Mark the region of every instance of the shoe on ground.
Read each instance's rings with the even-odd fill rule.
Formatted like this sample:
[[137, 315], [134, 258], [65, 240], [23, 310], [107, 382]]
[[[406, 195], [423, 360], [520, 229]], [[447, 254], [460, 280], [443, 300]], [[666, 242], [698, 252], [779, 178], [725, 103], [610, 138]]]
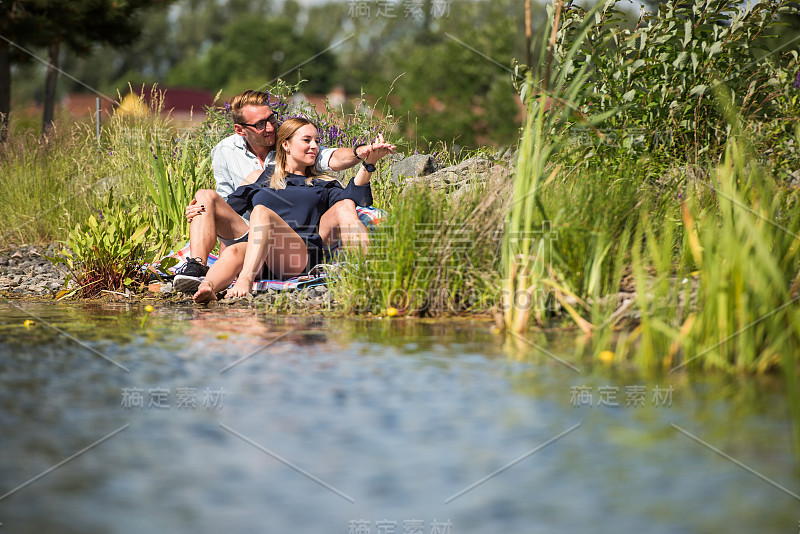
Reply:
[[173, 281], [173, 289], [178, 292], [190, 294], [194, 294], [197, 290], [199, 286], [203, 281], [205, 277], [197, 277], [182, 275], [176, 275]]
[[204, 265], [196, 258], [189, 258], [184, 266], [183, 266], [176, 272], [176, 276], [173, 280], [173, 288], [177, 291], [185, 293], [195, 293], [200, 284], [203, 280], [209, 268]]
[[206, 265], [203, 265], [199, 258], [188, 258], [184, 265], [176, 271], [175, 275], [182, 275], [192, 277], [200, 278], [205, 276], [209, 269]]

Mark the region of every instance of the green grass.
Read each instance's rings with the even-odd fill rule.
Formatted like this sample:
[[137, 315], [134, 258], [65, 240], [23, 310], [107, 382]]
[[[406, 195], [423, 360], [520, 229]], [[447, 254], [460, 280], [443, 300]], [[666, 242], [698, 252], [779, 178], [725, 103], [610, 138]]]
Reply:
[[343, 254], [344, 267], [333, 272], [336, 280], [331, 286], [334, 298], [341, 304], [343, 312], [381, 314], [391, 307], [396, 308], [401, 315], [420, 316], [438, 316], [488, 310], [499, 301], [499, 247], [502, 235], [503, 203], [508, 196], [477, 179], [472, 187], [456, 195], [419, 187], [409, 188], [396, 195], [387, 219], [376, 228], [367, 251], [354, 250]]
[[69, 125], [60, 120], [46, 140], [41, 139], [38, 130], [12, 130], [5, 144], [0, 146], [0, 187], [5, 193], [5, 207], [0, 214], [0, 226], [4, 229], [0, 235], [0, 246], [6, 248], [14, 244], [48, 242], [64, 236], [66, 228], [86, 218], [98, 206], [93, 188], [103, 177], [97, 162], [101, 157], [88, 125], [81, 124]]

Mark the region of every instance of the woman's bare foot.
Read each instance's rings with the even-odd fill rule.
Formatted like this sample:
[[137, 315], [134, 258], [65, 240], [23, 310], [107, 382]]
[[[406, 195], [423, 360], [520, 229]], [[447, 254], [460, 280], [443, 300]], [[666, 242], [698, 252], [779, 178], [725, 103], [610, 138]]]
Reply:
[[227, 290], [225, 294], [225, 298], [237, 298], [244, 297], [251, 293], [253, 285], [253, 281], [249, 281], [242, 277], [239, 277], [233, 286]]
[[209, 281], [205, 280], [199, 285], [197, 292], [193, 295], [193, 299], [196, 303], [205, 304], [217, 300], [216, 293], [213, 284]]

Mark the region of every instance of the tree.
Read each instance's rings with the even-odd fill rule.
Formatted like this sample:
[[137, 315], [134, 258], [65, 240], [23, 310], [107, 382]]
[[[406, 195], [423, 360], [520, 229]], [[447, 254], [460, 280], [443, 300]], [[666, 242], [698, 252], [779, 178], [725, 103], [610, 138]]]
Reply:
[[[243, 13], [256, 18], [261, 18], [274, 12], [270, 0], [180, 0], [169, 9], [153, 9], [141, 12], [142, 33], [137, 40], [121, 48], [103, 44], [92, 52], [91, 62], [68, 50], [62, 57], [63, 69], [83, 82], [102, 91], [114, 94], [118, 91], [124, 92], [129, 83], [137, 85], [163, 83], [172, 69], [183, 62], [195, 62], [211, 48], [223, 39], [226, 27], [233, 21], [241, 18]], [[79, 91], [83, 90], [80, 84], [67, 82], [60, 85], [60, 90]]]
[[[421, 146], [439, 141], [465, 146], [474, 146], [492, 143], [507, 144], [517, 139], [519, 110], [516, 104], [510, 69], [512, 58], [525, 58], [524, 5], [517, 0], [494, 0], [490, 2], [473, 1], [453, 2], [445, 12], [446, 3], [431, 3], [428, 9], [414, 17], [406, 15], [406, 4], [400, 4], [395, 18], [389, 18], [380, 39], [370, 44], [356, 68], [364, 74], [356, 74], [352, 78], [363, 80], [368, 94], [383, 95], [393, 83], [391, 101], [397, 116], [409, 117], [406, 125]], [[383, 58], [377, 65], [374, 56]]]
[[58, 77], [61, 48], [68, 48], [79, 54], [88, 54], [95, 43], [107, 43], [113, 46], [122, 46], [135, 40], [141, 32], [139, 16], [142, 10], [154, 6], [165, 6], [175, 0], [25, 0], [12, 0], [7, 6], [5, 2], [0, 2], [2, 18], [0, 24], [1, 34], [11, 36], [4, 44], [6, 51], [0, 50], [0, 113], [4, 113], [6, 126], [10, 109], [10, 89], [11, 85], [10, 60], [4, 62], [4, 57], [9, 57], [8, 48], [13, 42], [17, 47], [46, 47], [48, 62], [45, 79], [45, 91], [43, 119], [43, 132], [52, 124], [56, 86]]
[[315, 36], [297, 34], [292, 21], [283, 18], [255, 17], [249, 14], [232, 22], [224, 28], [223, 36], [220, 42], [212, 46], [201, 56], [194, 60], [181, 63], [168, 75], [167, 83], [207, 88], [213, 92], [223, 88], [226, 92], [237, 93], [246, 88], [259, 88], [282, 75], [287, 81], [294, 82], [299, 76], [309, 81], [302, 87], [309, 92], [325, 92], [329, 90], [337, 68], [335, 58], [332, 53], [324, 51], [327, 46]]
[[6, 0], [0, 2], [0, 142], [5, 139], [9, 122], [11, 91], [11, 63], [21, 59], [17, 44], [24, 36], [32, 34], [35, 17], [30, 14], [26, 8], [29, 4], [20, 0]]

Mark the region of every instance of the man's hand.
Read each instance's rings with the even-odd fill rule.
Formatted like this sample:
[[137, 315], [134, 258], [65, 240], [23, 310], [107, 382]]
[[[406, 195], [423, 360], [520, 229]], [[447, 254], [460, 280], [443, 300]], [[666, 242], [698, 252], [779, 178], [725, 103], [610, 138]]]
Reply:
[[193, 218], [205, 212], [205, 206], [198, 204], [196, 198], [193, 198], [189, 205], [187, 206], [185, 210], [187, 221], [191, 222]]

